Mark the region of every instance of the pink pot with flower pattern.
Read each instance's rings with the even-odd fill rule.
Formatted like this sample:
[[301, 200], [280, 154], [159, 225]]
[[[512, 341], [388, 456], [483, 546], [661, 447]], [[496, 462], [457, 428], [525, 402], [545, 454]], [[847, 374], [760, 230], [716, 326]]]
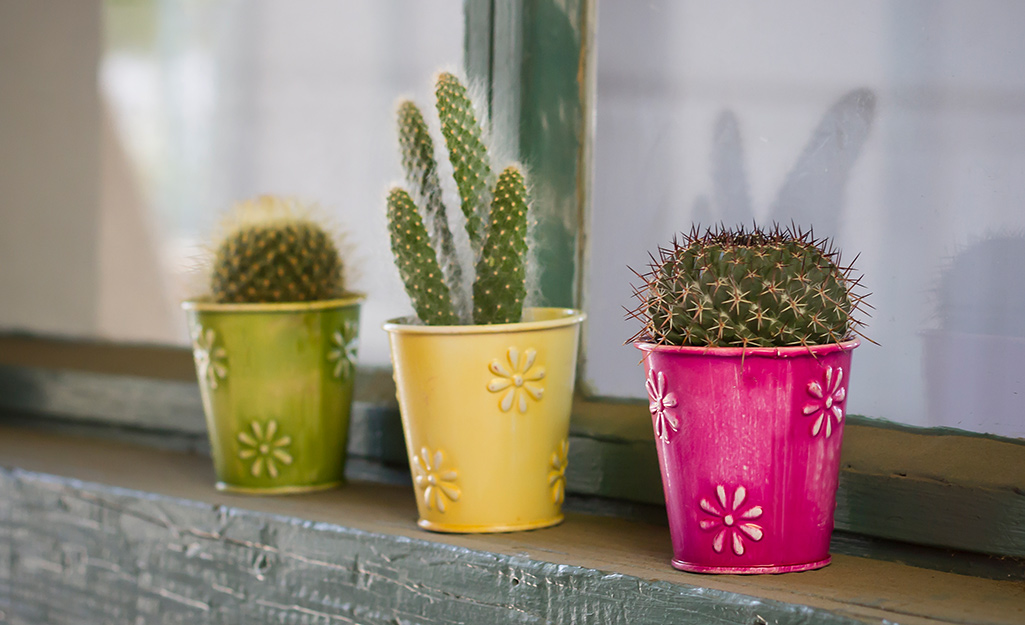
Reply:
[[645, 354], [646, 383], [674, 550], [673, 566], [684, 571], [711, 573], [778, 573], [814, 569], [828, 565], [852, 350], [859, 344], [857, 340], [820, 346], [776, 348], [716, 348], [663, 346], [635, 343]]

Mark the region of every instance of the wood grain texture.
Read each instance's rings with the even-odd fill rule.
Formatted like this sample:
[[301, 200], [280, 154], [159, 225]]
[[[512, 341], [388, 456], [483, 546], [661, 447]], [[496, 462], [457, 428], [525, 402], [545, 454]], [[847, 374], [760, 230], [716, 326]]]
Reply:
[[119, 343], [98, 340], [45, 337], [20, 334], [0, 334], [0, 365], [9, 365], [38, 368], [66, 369], [101, 373], [187, 381], [196, 379], [191, 350], [187, 348], [158, 345], [143, 345]]
[[8, 410], [40, 414], [69, 421], [102, 422], [110, 425], [155, 430], [171, 430], [187, 434], [205, 434], [205, 424], [198, 386], [194, 381], [181, 381], [99, 373], [87, 371], [34, 368], [0, 365], [0, 407]]
[[[850, 532], [916, 544], [1021, 559], [1025, 556], [1025, 446], [1019, 441], [946, 431], [914, 431], [874, 426], [869, 419], [851, 418], [846, 426], [835, 527]], [[79, 431], [86, 424], [99, 424], [112, 437], [142, 442], [147, 437], [164, 447], [205, 450], [205, 428], [197, 385], [188, 382], [78, 371], [0, 365], [0, 416], [5, 412], [38, 418], [43, 425]], [[567, 486], [569, 493], [660, 505], [664, 502], [647, 406], [641, 402], [577, 399], [574, 405]], [[390, 376], [385, 372], [362, 372], [357, 380], [357, 399], [351, 414], [349, 456], [399, 468], [407, 467], [402, 430]]]
[[425, 533], [414, 526], [415, 510], [410, 489], [359, 483], [340, 491], [286, 498], [247, 498], [214, 492], [208, 459], [115, 443], [91, 441], [0, 427], [0, 533], [0, 610], [8, 623], [461, 623], [1019, 623], [1025, 620], [1025, 585], [934, 572], [890, 563], [840, 556], [825, 570], [790, 575], [749, 577], [700, 576], [671, 570], [667, 529], [648, 524], [574, 514], [560, 527], [526, 533], [485, 536], [450, 536]]

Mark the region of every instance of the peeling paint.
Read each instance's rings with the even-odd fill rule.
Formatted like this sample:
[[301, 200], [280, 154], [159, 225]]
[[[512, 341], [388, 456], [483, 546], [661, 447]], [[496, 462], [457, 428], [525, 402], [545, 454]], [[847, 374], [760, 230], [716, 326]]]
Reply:
[[[723, 592], [665, 583], [514, 556], [485, 553], [448, 545], [245, 511], [227, 509], [24, 472], [0, 469], [0, 500], [6, 503], [0, 517], [0, 532], [10, 538], [0, 550], [0, 605], [11, 623], [87, 625], [94, 623], [334, 623], [444, 625], [458, 623], [602, 623], [639, 625], [668, 622], [754, 623], [757, 615], [770, 615], [781, 622], [838, 625], [879, 622]], [[99, 526], [79, 523], [80, 518], [96, 519]]]

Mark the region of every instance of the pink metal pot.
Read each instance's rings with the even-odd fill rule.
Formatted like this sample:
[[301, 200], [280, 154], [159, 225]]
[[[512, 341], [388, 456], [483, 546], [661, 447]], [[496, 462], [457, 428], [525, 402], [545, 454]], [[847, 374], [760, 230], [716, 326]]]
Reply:
[[644, 353], [647, 386], [674, 552], [673, 567], [690, 572], [742, 574], [791, 572], [819, 568], [828, 565], [851, 356], [858, 340], [838, 344], [782, 348], [718, 348], [662, 346], [635, 342]]

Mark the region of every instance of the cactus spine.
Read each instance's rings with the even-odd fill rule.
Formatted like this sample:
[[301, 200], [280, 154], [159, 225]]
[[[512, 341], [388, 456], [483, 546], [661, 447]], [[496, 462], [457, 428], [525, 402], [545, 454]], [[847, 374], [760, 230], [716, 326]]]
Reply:
[[472, 288], [473, 302], [464, 302], [462, 294], [472, 292], [462, 284], [465, 278], [442, 198], [433, 143], [421, 113], [413, 102], [403, 101], [398, 110], [399, 140], [406, 179], [412, 194], [401, 188], [391, 189], [387, 203], [391, 245], [400, 274], [419, 318], [429, 325], [449, 325], [470, 322], [485, 324], [519, 322], [526, 293], [525, 278], [526, 236], [529, 204], [524, 174], [517, 165], [507, 166], [495, 181], [481, 128], [466, 90], [455, 76], [443, 72], [436, 81], [436, 106], [460, 198], [475, 276]]
[[482, 139], [482, 131], [464, 87], [453, 74], [441, 73], [437, 81], [436, 92], [437, 109], [461, 199], [461, 208], [466, 220], [466, 229], [470, 240], [474, 258], [479, 258], [484, 241], [488, 187], [492, 182], [492, 174], [486, 148]]
[[434, 158], [434, 144], [420, 109], [411, 101], [403, 101], [398, 112], [400, 145], [402, 153], [402, 162], [408, 184], [419, 196], [424, 212], [424, 218], [430, 226], [431, 237], [438, 245], [440, 267], [456, 310], [468, 307], [462, 300], [462, 273], [442, 196], [442, 191]]
[[839, 254], [827, 240], [815, 240], [809, 232], [776, 228], [770, 231], [720, 228], [700, 232], [696, 229], [667, 248], [661, 248], [648, 273], [639, 275], [645, 282], [634, 292], [640, 304], [629, 314], [643, 321], [643, 328], [633, 339], [663, 344], [720, 347], [775, 347], [832, 343], [850, 339], [862, 323], [854, 318], [863, 300], [851, 292], [860, 282], [851, 278], [852, 266], [839, 266]]
[[453, 308], [448, 288], [444, 281], [442, 272], [420, 216], [412, 199], [405, 190], [396, 188], [391, 191], [388, 198], [388, 221], [392, 239], [392, 249], [402, 278], [419, 317], [428, 325], [446, 325], [458, 323], [458, 318]]
[[501, 172], [494, 191], [491, 213], [491, 227], [476, 269], [477, 279], [473, 287], [474, 305], [474, 320], [478, 323], [506, 323], [519, 321], [526, 290], [523, 258], [528, 251], [524, 235], [527, 227], [527, 203], [522, 173], [513, 165]]
[[252, 200], [238, 204], [228, 218], [225, 237], [217, 246], [211, 273], [210, 291], [213, 300], [220, 303], [254, 303], [314, 301], [338, 298], [344, 295], [343, 269], [340, 255], [332, 236], [317, 223], [302, 215], [304, 211], [294, 202], [273, 196], [262, 196]]

